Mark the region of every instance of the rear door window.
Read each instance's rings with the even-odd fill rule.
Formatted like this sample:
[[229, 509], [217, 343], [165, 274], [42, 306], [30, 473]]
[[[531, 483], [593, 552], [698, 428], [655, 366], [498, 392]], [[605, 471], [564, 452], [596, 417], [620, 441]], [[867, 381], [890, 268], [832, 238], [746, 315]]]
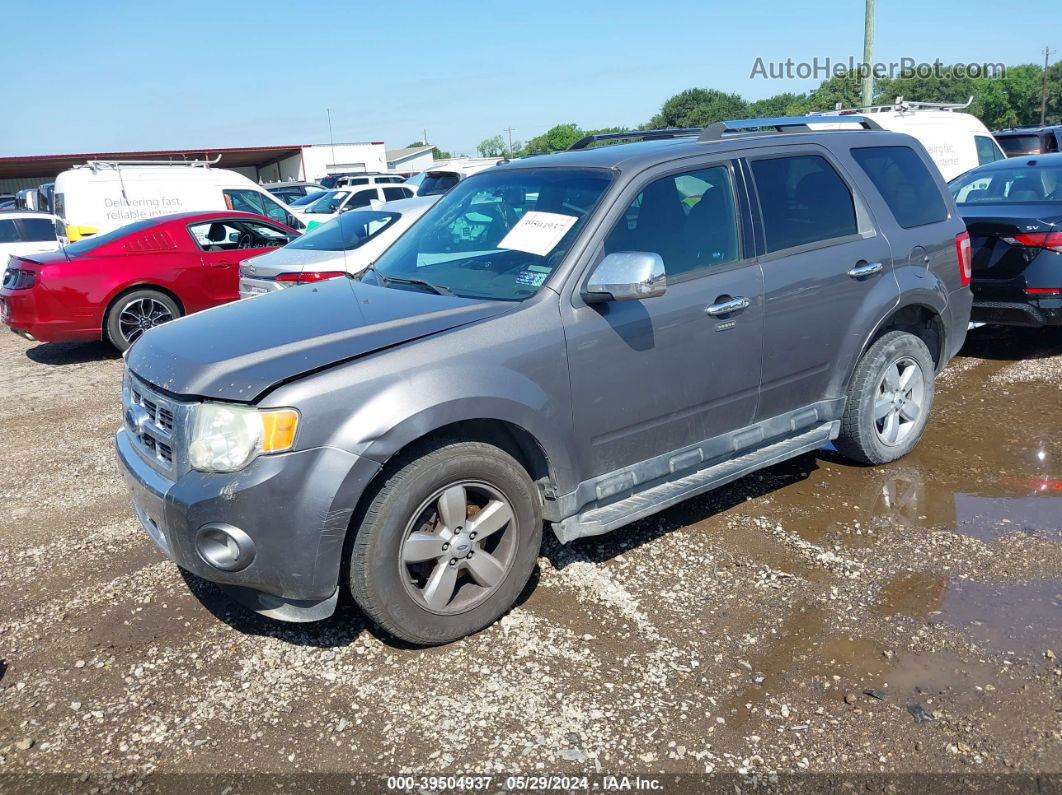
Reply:
[[362, 190], [355, 193], [344, 206], [344, 209], [348, 209], [369, 206], [371, 201], [378, 198], [378, 194], [375, 187], [370, 189]]
[[912, 228], [945, 221], [948, 215], [946, 204], [936, 183], [922, 160], [913, 149], [905, 146], [861, 147], [851, 149], [852, 156], [868, 176], [889, 207], [898, 224], [904, 228]]
[[851, 190], [826, 159], [818, 155], [797, 155], [754, 160], [750, 162], [762, 212], [767, 253], [818, 242], [828, 241], [857, 234], [857, 221]]
[[9, 219], [7, 220], [0, 220], [0, 244], [16, 243], [21, 241], [14, 220]]
[[408, 198], [413, 195], [413, 191], [407, 188], [400, 188], [388, 187], [383, 189], [383, 193], [386, 201], [398, 200]]

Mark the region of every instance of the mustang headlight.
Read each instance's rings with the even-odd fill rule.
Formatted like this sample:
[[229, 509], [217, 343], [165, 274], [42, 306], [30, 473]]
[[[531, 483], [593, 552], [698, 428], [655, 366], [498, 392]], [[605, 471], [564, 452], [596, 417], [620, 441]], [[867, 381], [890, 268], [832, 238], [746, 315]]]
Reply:
[[300, 414], [295, 409], [263, 409], [214, 403], [203, 403], [198, 408], [188, 451], [190, 465], [196, 470], [216, 472], [233, 472], [243, 468], [259, 455], [290, 450], [293, 444]]

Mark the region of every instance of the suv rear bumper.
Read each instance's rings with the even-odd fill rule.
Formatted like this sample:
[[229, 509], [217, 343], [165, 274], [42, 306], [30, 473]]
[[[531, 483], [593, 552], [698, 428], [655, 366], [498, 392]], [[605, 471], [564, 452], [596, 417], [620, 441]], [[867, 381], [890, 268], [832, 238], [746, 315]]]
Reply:
[[1051, 325], [1062, 325], [1062, 297], [1051, 297], [1021, 301], [987, 301], [978, 300], [974, 302], [971, 318], [974, 322], [1032, 327], [1041, 327]]
[[[335, 608], [344, 540], [358, 496], [379, 465], [335, 448], [325, 447], [260, 458], [238, 473], [188, 472], [173, 482], [159, 474], [139, 455], [124, 427], [116, 435], [117, 453], [139, 523], [163, 553], [183, 569], [224, 587], [233, 597], [257, 612], [288, 621], [311, 621], [328, 617]], [[209, 560], [210, 534], [224, 533], [230, 548], [240, 550], [235, 568], [220, 568]]]

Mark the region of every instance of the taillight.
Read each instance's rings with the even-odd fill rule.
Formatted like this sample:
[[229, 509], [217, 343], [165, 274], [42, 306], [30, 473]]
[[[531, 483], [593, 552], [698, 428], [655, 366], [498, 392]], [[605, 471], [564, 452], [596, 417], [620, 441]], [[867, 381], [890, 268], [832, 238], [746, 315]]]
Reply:
[[18, 290], [32, 288], [36, 283], [37, 275], [36, 271], [15, 268], [9, 267], [4, 274], [2, 287], [7, 289]]
[[972, 253], [970, 237], [967, 231], [956, 235], [955, 240], [956, 251], [958, 260], [960, 280], [961, 286], [969, 285], [972, 275]]
[[296, 272], [282, 273], [276, 276], [274, 281], [284, 283], [294, 284], [298, 285], [318, 282], [330, 279], [341, 277], [346, 275], [346, 271], [326, 271], [324, 272]]
[[1062, 253], [1062, 232], [1037, 232], [1035, 233], [1025, 233], [1002, 237], [1002, 240], [1010, 245], [1031, 248], [1039, 248]]
[[1025, 288], [1024, 291], [1027, 295], [1046, 296], [1057, 296], [1062, 295], [1062, 289], [1058, 288]]

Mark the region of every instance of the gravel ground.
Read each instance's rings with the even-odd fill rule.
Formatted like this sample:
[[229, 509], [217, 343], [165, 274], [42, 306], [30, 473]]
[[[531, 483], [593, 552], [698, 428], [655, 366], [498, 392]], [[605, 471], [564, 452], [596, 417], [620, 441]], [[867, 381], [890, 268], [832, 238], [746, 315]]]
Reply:
[[563, 547], [550, 540], [521, 603], [497, 625], [454, 645], [426, 650], [403, 647], [375, 631], [350, 604], [317, 625], [283, 625], [249, 614], [161, 557], [131, 515], [110, 442], [120, 418], [120, 359], [101, 345], [36, 345], [0, 334], [0, 506], [0, 777], [61, 772], [86, 792], [137, 788], [179, 772], [535, 773], [889, 772], [1062, 772], [1062, 516], [1062, 336], [982, 328], [939, 380], [934, 416], [920, 449], [903, 461], [879, 469], [851, 466], [829, 451], [807, 455], [604, 537]]

